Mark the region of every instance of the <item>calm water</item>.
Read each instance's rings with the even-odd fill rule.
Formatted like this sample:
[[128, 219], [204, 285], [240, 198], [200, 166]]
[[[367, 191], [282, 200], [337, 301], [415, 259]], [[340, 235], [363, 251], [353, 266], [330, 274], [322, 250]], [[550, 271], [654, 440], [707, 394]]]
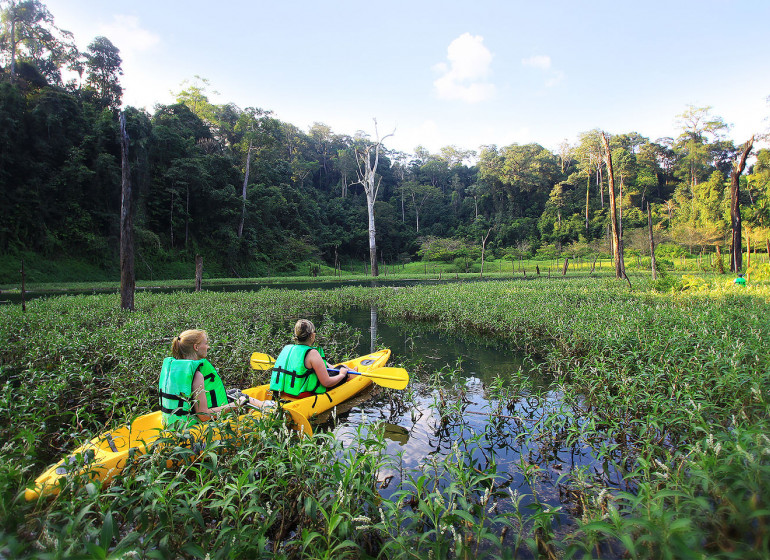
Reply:
[[[400, 286], [429, 285], [458, 282], [498, 281], [515, 279], [526, 280], [521, 278], [489, 278], [459, 279], [449, 276], [445, 276], [441, 279], [408, 279], [388, 280], [386, 276], [377, 279], [333, 280], [321, 280], [309, 282], [289, 282], [273, 283], [255, 282], [236, 284], [215, 284], [216, 280], [204, 281], [203, 289], [207, 291], [221, 291], [225, 292], [240, 291], [257, 291], [265, 288], [299, 290], [322, 289], [333, 289], [349, 286], [364, 286], [369, 287], [388, 286], [395, 287]], [[119, 282], [115, 288], [107, 289], [63, 290], [33, 290], [24, 292], [26, 301], [42, 297], [65, 295], [119, 294]], [[190, 280], [190, 287], [137, 287], [136, 293], [147, 292], [157, 293], [190, 292], [194, 291], [194, 281]], [[21, 304], [21, 294], [17, 291], [2, 291], [0, 295], [0, 304]]]
[[[380, 473], [381, 493], [388, 497], [396, 490], [401, 479], [431, 471], [434, 460], [449, 456], [455, 448], [466, 452], [473, 468], [484, 471], [494, 462], [503, 485], [526, 496], [521, 503], [521, 508], [532, 502], [531, 494], [535, 491], [541, 501], [558, 508], [561, 504], [558, 477], [575, 469], [588, 468], [601, 475], [602, 469], [581, 446], [557, 449], [540, 443], [538, 426], [544, 416], [557, 413], [563, 401], [560, 392], [548, 390], [550, 379], [544, 379], [530, 359], [505, 347], [486, 340], [440, 333], [428, 324], [397, 323], [381, 320], [375, 310], [360, 310], [336, 315], [333, 320], [346, 322], [363, 334], [358, 353], [366, 354], [376, 347], [391, 348], [393, 365], [406, 367], [410, 373], [410, 386], [404, 391], [387, 391], [373, 385], [372, 390], [338, 407], [335, 416], [330, 412], [318, 418], [318, 429], [331, 431], [346, 444], [353, 441], [361, 424], [365, 430], [384, 430], [388, 453], [395, 465]], [[513, 385], [523, 380], [526, 389], [519, 391], [512, 387], [502, 403], [495, 395], [502, 394], [492, 386], [501, 383], [498, 377]], [[563, 531], [572, 524], [565, 507], [559, 521]], [[522, 473], [525, 468], [534, 473], [534, 489]], [[441, 400], [446, 403], [450, 412], [441, 415]], [[607, 478], [618, 477], [616, 472], [606, 472]]]

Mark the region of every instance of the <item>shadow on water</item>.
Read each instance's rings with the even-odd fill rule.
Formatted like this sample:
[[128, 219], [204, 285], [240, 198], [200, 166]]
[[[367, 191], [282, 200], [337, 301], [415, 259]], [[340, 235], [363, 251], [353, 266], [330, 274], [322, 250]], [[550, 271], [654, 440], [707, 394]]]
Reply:
[[534, 507], [535, 502], [562, 509], [556, 520], [564, 532], [572, 525], [569, 503], [564, 500], [561, 476], [588, 470], [609, 483], [619, 479], [618, 472], [592, 458], [587, 446], [580, 443], [553, 445], [557, 438], [542, 436], [550, 429], [543, 424], [546, 418], [558, 417], [565, 404], [562, 393], [552, 388], [552, 380], [543, 376], [536, 363], [500, 344], [480, 338], [441, 333], [429, 324], [401, 323], [378, 320], [376, 310], [352, 310], [334, 317], [335, 321], [344, 322], [364, 334], [357, 352], [361, 355], [382, 347], [391, 348], [393, 365], [406, 367], [410, 374], [410, 384], [405, 391], [384, 390], [376, 386], [317, 419], [320, 429], [330, 430], [347, 445], [353, 441], [360, 425], [384, 434], [391, 466], [380, 473], [381, 494], [390, 498], [402, 482], [434, 468], [436, 463], [462, 450], [468, 468], [483, 472], [496, 467], [502, 488], [523, 496], [519, 508]]

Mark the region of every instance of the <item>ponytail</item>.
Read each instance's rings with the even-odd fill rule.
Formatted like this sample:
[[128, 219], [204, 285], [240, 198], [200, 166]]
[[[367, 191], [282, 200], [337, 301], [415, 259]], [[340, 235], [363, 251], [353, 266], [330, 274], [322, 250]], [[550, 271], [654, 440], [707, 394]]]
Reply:
[[172, 356], [177, 359], [196, 359], [197, 355], [194, 346], [203, 342], [207, 336], [205, 330], [196, 329], [184, 330], [180, 335], [173, 337], [171, 346]]

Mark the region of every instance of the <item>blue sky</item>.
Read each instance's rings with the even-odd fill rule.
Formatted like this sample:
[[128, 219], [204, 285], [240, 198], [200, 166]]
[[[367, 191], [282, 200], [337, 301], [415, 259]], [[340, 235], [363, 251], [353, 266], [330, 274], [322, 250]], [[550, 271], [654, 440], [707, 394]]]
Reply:
[[555, 152], [564, 140], [574, 144], [581, 133], [598, 127], [614, 134], [634, 131], [652, 139], [678, 135], [675, 118], [689, 106], [712, 106], [712, 113], [733, 125], [728, 135], [739, 145], [755, 132], [767, 132], [770, 112], [770, 49], [766, 40], [770, 0], [653, 0], [643, 1], [513, 0], [364, 2], [344, 0], [231, 1], [107, 0], [44, 0], [59, 27], [72, 31], [83, 50], [95, 36], [105, 35], [120, 49], [123, 62], [124, 103], [150, 110], [157, 103], [170, 103], [184, 80], [192, 81], [197, 74], [210, 81], [210, 101], [272, 110], [277, 117], [306, 131], [314, 122], [323, 122], [338, 134], [374, 133], [373, 117], [377, 119], [381, 135], [396, 131], [385, 145], [410, 153], [420, 144], [434, 153], [447, 144], [476, 151], [483, 144], [539, 143]]

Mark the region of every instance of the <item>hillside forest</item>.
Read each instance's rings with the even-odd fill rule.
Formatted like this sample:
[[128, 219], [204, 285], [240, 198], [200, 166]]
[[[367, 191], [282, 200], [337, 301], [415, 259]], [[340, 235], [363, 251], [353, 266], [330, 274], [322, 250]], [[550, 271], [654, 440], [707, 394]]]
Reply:
[[[368, 219], [361, 157], [379, 138], [375, 122], [361, 123], [362, 130], [347, 135], [318, 122], [305, 130], [276, 118], [268, 108], [210, 103], [208, 81], [199, 77], [180, 85], [175, 104], [154, 106], [152, 113], [132, 107], [121, 108], [121, 54], [107, 37], [95, 37], [84, 53], [77, 49], [71, 34], [57, 27], [53, 16], [39, 0], [3, 0], [0, 45], [0, 250], [6, 256], [34, 255], [45, 260], [76, 259], [117, 278], [121, 197], [120, 111], [125, 113], [133, 197], [137, 278], [173, 277], [197, 255], [203, 255], [209, 276], [247, 277], [289, 272], [309, 264], [362, 268], [369, 259]], [[574, 144], [565, 142], [554, 152], [536, 143], [482, 146], [475, 152], [448, 146], [433, 154], [418, 145], [411, 154], [389, 150], [385, 139], [376, 172], [377, 197], [374, 204], [378, 261], [391, 264], [420, 260], [444, 260], [464, 269], [478, 257], [484, 242], [488, 257], [528, 258], [609, 253], [609, 180], [599, 128], [582, 133]], [[609, 137], [625, 255], [649, 255], [647, 204], [663, 261], [677, 254], [731, 250], [730, 176], [747, 138], [730, 139], [728, 125], [708, 107], [688, 106], [673, 116], [679, 136], [650, 139], [633, 132], [614, 131]], [[770, 150], [758, 149], [740, 179], [743, 248], [764, 252], [770, 247]], [[757, 115], [758, 132], [764, 116]]]

